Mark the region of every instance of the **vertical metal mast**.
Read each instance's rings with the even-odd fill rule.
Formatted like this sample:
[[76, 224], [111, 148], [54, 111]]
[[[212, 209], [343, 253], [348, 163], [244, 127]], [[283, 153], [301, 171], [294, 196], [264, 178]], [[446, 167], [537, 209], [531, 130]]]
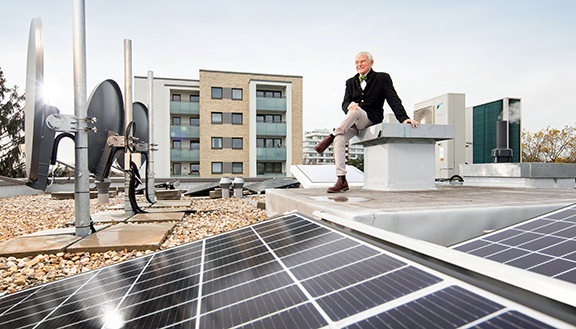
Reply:
[[153, 92], [153, 73], [150, 69], [148, 72], [148, 105], [149, 139], [148, 144], [149, 142], [148, 163], [148, 170], [147, 174], [148, 182], [148, 194], [151, 201], [155, 202], [156, 200], [155, 196], [154, 179], [154, 147], [155, 149], [153, 133], [154, 129], [154, 124], [153, 113], [154, 115], [153, 104], [154, 99]]
[[[124, 39], [124, 75], [125, 89], [124, 89], [125, 129], [126, 129], [132, 120], [132, 44], [130, 39]], [[130, 216], [134, 215], [134, 211], [130, 205], [129, 196], [130, 175], [126, 172], [130, 170], [131, 154], [129, 148], [125, 146], [124, 167], [126, 171], [125, 176], [125, 215]], [[124, 144], [127, 146], [131, 141], [127, 139]]]
[[89, 187], [88, 158], [87, 123], [86, 119], [87, 115], [86, 62], [85, 19], [85, 5], [84, 0], [73, 0], [73, 54], [74, 88], [74, 102], [75, 116], [78, 122], [78, 130], [75, 135], [75, 235], [83, 237], [89, 236], [91, 232], [90, 225], [90, 202]]

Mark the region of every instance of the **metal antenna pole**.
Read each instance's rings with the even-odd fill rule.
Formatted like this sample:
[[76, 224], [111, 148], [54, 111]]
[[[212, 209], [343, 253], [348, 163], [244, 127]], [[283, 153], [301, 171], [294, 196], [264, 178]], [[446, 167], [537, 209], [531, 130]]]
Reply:
[[148, 194], [151, 201], [155, 202], [156, 200], [155, 196], [154, 177], [154, 153], [153, 148], [155, 147], [154, 143], [153, 132], [154, 123], [153, 114], [154, 114], [153, 105], [154, 98], [153, 91], [153, 71], [148, 70], [148, 104], [149, 138], [148, 166], [148, 170], [147, 174], [148, 180]]
[[74, 79], [74, 105], [75, 113], [78, 123], [78, 130], [75, 135], [75, 235], [83, 237], [89, 236], [91, 232], [90, 225], [90, 205], [89, 184], [88, 163], [87, 121], [83, 118], [87, 118], [87, 99], [86, 76], [86, 52], [85, 29], [85, 5], [84, 0], [73, 0], [73, 57]]
[[[125, 128], [126, 129], [132, 120], [132, 44], [130, 39], [124, 39], [124, 69], [125, 91], [124, 89]], [[134, 216], [134, 211], [130, 205], [129, 196], [130, 175], [126, 172], [130, 170], [131, 154], [128, 147], [125, 147], [124, 168], [126, 170], [125, 177], [125, 215], [130, 216]], [[126, 145], [131, 142], [129, 140], [125, 140]]]

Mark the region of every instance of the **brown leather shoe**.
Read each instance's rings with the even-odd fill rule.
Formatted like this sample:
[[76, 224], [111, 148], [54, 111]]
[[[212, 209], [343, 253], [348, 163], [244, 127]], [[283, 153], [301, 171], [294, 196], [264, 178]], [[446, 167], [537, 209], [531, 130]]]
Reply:
[[314, 146], [314, 149], [320, 154], [322, 154], [332, 143], [334, 139], [334, 137], [333, 135], [329, 135], [318, 144]]
[[338, 177], [337, 181], [335, 185], [329, 188], [328, 188], [327, 192], [330, 193], [334, 193], [341, 192], [349, 190], [349, 187], [346, 179], [345, 176], [338, 176]]

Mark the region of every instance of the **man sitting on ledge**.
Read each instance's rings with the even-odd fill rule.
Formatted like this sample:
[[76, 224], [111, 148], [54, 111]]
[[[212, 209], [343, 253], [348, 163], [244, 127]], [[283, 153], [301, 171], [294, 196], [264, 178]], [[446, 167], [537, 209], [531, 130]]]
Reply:
[[337, 179], [336, 184], [328, 189], [328, 193], [342, 192], [349, 189], [346, 179], [345, 162], [345, 144], [353, 137], [357, 135], [359, 131], [371, 125], [377, 124], [383, 121], [384, 102], [387, 101], [394, 113], [397, 120], [402, 123], [411, 124], [413, 128], [419, 124], [415, 121], [411, 120], [407, 115], [402, 103], [395, 90], [389, 74], [371, 71], [374, 61], [370, 52], [362, 51], [356, 57], [355, 63], [358, 74], [346, 81], [346, 89], [342, 108], [346, 116], [340, 125], [326, 138], [313, 148], [321, 154], [334, 142], [334, 150]]

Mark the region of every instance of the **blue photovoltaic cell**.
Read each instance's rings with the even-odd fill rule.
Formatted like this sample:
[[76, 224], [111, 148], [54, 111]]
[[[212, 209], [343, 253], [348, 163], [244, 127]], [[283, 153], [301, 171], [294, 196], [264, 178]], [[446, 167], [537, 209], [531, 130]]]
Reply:
[[[414, 323], [439, 327], [468, 323], [500, 309], [499, 305], [458, 286], [450, 286], [441, 278], [377, 247], [298, 215], [291, 214], [128, 261], [101, 268], [0, 298], [0, 328], [113, 328], [229, 328], [317, 328], [334, 325], [334, 321], [350, 324], [353, 316], [357, 316], [358, 326], [375, 321], [388, 320], [409, 326]], [[400, 298], [406, 298], [407, 303], [374, 317], [370, 311]], [[560, 272], [567, 264], [556, 261], [553, 266], [542, 270]], [[430, 289], [430, 294], [420, 294], [415, 301], [410, 295], [423, 289]], [[560, 273], [558, 277], [569, 280], [575, 276], [573, 272]], [[516, 319], [523, 321], [530, 318], [520, 314]], [[561, 251], [549, 249], [548, 253]], [[486, 244], [475, 244], [480, 248]]]
[[550, 329], [555, 328], [548, 325], [525, 315], [516, 311], [509, 311], [488, 320], [484, 322], [479, 325], [471, 327], [477, 329], [502, 329], [506, 328], [515, 329]]
[[576, 214], [576, 204], [561, 211], [535, 218], [459, 244], [453, 247], [453, 249], [498, 262], [572, 283], [576, 283], [574, 276], [572, 272], [576, 267]]
[[503, 306], [487, 299], [456, 286], [451, 286], [435, 293], [431, 294], [362, 321], [346, 328], [455, 328], [476, 320], [499, 310], [503, 308]]

